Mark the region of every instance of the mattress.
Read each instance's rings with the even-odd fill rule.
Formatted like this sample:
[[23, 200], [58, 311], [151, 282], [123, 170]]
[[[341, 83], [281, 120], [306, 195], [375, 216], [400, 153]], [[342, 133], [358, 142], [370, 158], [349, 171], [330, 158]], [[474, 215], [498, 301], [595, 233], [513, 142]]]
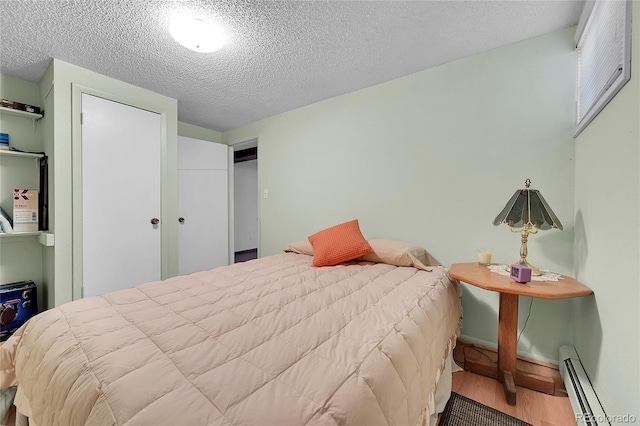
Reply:
[[310, 256], [285, 252], [276, 255], [75, 301], [41, 313], [16, 332], [2, 348], [3, 378], [18, 385], [15, 403], [19, 412], [29, 417], [32, 425], [196, 425], [207, 424], [236, 425], [375, 424], [416, 425], [429, 418], [434, 409], [434, 393], [446, 361], [453, 348], [461, 323], [460, 291], [457, 282], [449, 278], [443, 266], [428, 271], [379, 263], [356, 262], [314, 269]]

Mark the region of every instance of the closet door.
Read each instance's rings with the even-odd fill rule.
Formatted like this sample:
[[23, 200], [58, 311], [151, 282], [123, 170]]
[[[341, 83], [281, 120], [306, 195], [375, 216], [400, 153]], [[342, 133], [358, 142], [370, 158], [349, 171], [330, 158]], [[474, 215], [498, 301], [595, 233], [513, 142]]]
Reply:
[[161, 196], [161, 115], [87, 94], [82, 94], [82, 226], [83, 238], [82, 261], [83, 297], [89, 297], [161, 279]]
[[178, 136], [178, 197], [179, 201], [178, 250], [178, 273], [182, 275], [205, 270], [228, 264], [228, 233], [228, 146], [221, 144]]

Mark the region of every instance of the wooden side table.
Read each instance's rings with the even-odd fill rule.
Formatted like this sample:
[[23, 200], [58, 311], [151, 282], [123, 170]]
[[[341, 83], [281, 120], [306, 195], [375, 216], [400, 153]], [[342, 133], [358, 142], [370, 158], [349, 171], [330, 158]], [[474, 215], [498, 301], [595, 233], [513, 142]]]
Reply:
[[451, 265], [449, 272], [450, 277], [486, 290], [500, 292], [498, 339], [498, 366], [497, 377], [504, 385], [507, 402], [511, 405], [516, 405], [516, 392], [515, 383], [529, 388], [536, 389], [535, 383], [530, 382], [535, 379], [521, 377], [516, 370], [516, 362], [518, 310], [518, 299], [520, 295], [551, 300], [591, 295], [592, 290], [570, 277], [564, 276], [558, 282], [546, 281], [534, 281], [524, 284], [518, 283], [510, 279], [510, 277], [491, 272], [489, 268], [475, 263], [460, 263]]

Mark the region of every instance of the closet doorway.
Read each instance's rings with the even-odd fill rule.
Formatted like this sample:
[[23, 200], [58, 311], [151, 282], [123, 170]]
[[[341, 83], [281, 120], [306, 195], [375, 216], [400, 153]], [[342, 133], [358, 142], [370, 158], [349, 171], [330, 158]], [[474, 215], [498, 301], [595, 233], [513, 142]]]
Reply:
[[255, 259], [258, 257], [258, 231], [258, 176], [257, 172], [258, 158], [257, 139], [233, 145], [233, 214], [234, 254], [234, 263]]

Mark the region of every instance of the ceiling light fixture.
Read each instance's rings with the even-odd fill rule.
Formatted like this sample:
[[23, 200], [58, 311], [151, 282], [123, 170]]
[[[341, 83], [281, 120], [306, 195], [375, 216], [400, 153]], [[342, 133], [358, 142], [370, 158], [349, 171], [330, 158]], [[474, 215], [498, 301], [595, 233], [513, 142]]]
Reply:
[[209, 53], [214, 52], [222, 48], [226, 40], [224, 33], [218, 25], [200, 18], [183, 15], [177, 15], [171, 19], [169, 27], [169, 32], [176, 41], [185, 47], [191, 50], [202, 53]]

